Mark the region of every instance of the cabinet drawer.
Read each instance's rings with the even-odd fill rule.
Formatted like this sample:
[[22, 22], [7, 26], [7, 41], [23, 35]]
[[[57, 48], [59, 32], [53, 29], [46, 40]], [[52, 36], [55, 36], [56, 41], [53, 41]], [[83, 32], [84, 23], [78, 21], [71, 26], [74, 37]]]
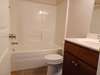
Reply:
[[77, 62], [73, 57], [66, 53], [65, 52], [64, 57], [63, 70], [63, 75], [79, 75], [80, 69], [79, 71], [79, 67], [76, 67], [74, 64], [74, 62]]
[[99, 55], [99, 53], [92, 50], [88, 48], [86, 48], [82, 46], [69, 42], [66, 41], [65, 44], [65, 53], [68, 52], [72, 54], [74, 56], [78, 58], [91, 66], [95, 68], [97, 68], [98, 61]]
[[65, 49], [64, 47], [65, 54], [67, 52], [69, 52], [78, 57], [81, 55], [79, 55], [80, 53], [79, 47], [76, 46], [76, 45], [69, 42], [65, 42], [65, 47], [64, 45]]

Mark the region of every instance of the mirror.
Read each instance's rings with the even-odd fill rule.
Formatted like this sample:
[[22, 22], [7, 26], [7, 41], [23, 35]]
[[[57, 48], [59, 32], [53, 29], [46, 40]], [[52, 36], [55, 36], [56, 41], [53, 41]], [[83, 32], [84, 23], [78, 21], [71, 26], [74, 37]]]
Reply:
[[96, 0], [95, 5], [93, 11], [91, 23], [90, 28], [90, 33], [93, 33], [100, 34], [100, 1]]

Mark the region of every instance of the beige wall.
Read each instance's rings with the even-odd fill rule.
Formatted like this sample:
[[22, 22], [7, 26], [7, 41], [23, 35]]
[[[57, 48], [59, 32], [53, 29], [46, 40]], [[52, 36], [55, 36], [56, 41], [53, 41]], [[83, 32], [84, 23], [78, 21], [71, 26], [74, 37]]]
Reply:
[[95, 6], [93, 13], [92, 18], [90, 29], [91, 34], [92, 33], [95, 33], [100, 34], [100, 6]]
[[64, 43], [64, 39], [65, 27], [65, 23], [66, 19], [65, 21], [66, 17], [66, 6], [67, 2], [66, 1], [68, 0], [64, 0], [64, 1], [58, 4], [57, 6], [57, 10], [56, 23], [56, 39], [55, 37], [56, 41], [56, 44], [61, 47], [63, 47]]
[[8, 9], [9, 4], [8, 0], [2, 0], [4, 1], [0, 0], [0, 58], [3, 53], [8, 47], [8, 41], [9, 27], [9, 7]]
[[67, 37], [85, 37], [86, 35], [89, 31], [89, 29], [91, 18], [92, 13], [94, 4], [94, 0], [69, 0], [69, 12], [68, 19], [67, 32], [66, 33]]
[[10, 20], [8, 19], [10, 19], [9, 14], [9, 7], [8, 9], [9, 5], [9, 0], [0, 0], [0, 75], [10, 75], [10, 60], [9, 49], [8, 51], [9, 47], [9, 41], [8, 37], [9, 31]]

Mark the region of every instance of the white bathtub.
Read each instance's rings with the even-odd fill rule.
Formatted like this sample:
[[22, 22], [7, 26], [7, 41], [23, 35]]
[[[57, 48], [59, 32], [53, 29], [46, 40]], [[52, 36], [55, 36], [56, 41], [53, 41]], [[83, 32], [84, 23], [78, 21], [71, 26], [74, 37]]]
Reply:
[[44, 66], [46, 66], [46, 61], [45, 63], [44, 57], [45, 55], [50, 54], [57, 53], [59, 48], [52, 48], [54, 49], [50, 49], [38, 50], [18, 50], [12, 51], [12, 71], [16, 71], [25, 69], [36, 68]]

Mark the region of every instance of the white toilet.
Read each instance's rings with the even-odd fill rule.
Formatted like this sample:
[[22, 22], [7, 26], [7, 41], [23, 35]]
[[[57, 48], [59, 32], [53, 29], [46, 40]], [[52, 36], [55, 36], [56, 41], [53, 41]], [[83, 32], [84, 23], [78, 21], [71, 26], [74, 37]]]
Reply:
[[46, 55], [45, 58], [46, 61], [48, 65], [48, 70], [47, 75], [61, 75], [62, 73], [62, 68], [61, 64], [63, 61], [63, 56], [62, 56], [58, 54], [48, 54], [50, 55]]

